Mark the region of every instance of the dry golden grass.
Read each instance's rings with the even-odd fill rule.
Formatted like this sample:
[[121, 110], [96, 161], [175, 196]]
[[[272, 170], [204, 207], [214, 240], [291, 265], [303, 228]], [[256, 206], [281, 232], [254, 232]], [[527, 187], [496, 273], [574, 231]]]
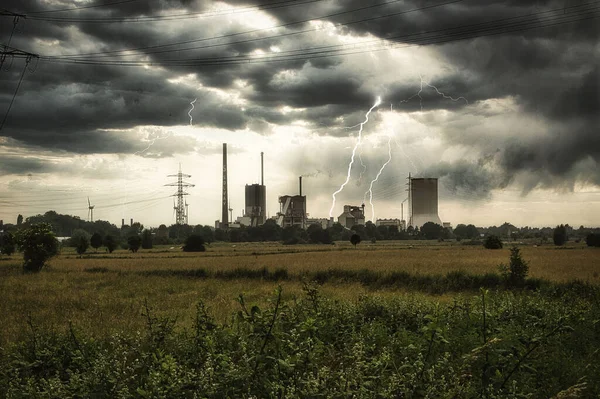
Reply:
[[[39, 274], [23, 275], [20, 270], [20, 260], [17, 255], [0, 261], [0, 312], [0, 346], [15, 340], [22, 339], [28, 330], [28, 317], [40, 328], [66, 328], [71, 320], [76, 327], [99, 336], [105, 336], [116, 330], [133, 330], [142, 328], [145, 321], [141, 314], [145, 299], [157, 315], [176, 317], [180, 326], [190, 325], [198, 301], [202, 299], [221, 322], [239, 308], [236, 299], [240, 293], [244, 293], [248, 303], [264, 304], [272, 295], [278, 283], [246, 279], [227, 281], [215, 279], [188, 279], [175, 276], [143, 276], [136, 272], [159, 270], [179, 270], [203, 268], [210, 271], [244, 268], [286, 268], [290, 275], [299, 275], [303, 272], [332, 269], [368, 269], [381, 272], [402, 271], [423, 274], [443, 274], [457, 270], [478, 274], [497, 272], [499, 263], [508, 263], [509, 250], [486, 250], [478, 246], [397, 242], [387, 242], [367, 245], [361, 244], [357, 250], [345, 243], [332, 246], [285, 246], [274, 243], [212, 245], [205, 253], [184, 253], [177, 249], [162, 248], [132, 254], [121, 250], [113, 254], [96, 253], [80, 259], [73, 253], [67, 251], [50, 262], [50, 267]], [[576, 245], [563, 250], [550, 246], [522, 246], [522, 257], [530, 262], [530, 276], [561, 282], [576, 279], [596, 283], [600, 282], [600, 250]], [[352, 300], [371, 292], [359, 284], [327, 284], [320, 290], [330, 298]], [[302, 296], [302, 283], [289, 281], [282, 283], [285, 297]], [[396, 291], [378, 291], [382, 296], [415, 295]], [[90, 273], [84, 271], [91, 268], [103, 268], [112, 272]]]

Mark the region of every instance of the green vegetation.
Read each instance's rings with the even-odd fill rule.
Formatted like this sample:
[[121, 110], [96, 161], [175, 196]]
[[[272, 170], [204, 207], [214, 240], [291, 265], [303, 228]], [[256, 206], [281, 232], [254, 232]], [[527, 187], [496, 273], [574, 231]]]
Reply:
[[[65, 248], [41, 274], [23, 274], [19, 268], [17, 255], [0, 259], [0, 315], [0, 397], [333, 397], [379, 397], [596, 398], [600, 392], [600, 336], [598, 332], [600, 289], [600, 251], [572, 241], [563, 247], [523, 245], [494, 251], [458, 242], [418, 241], [363, 242], [355, 250], [349, 241], [287, 247], [279, 243], [212, 243], [203, 253], [183, 252], [179, 247], [157, 246], [134, 253], [121, 249], [108, 253], [90, 253], [80, 259], [73, 248]], [[508, 262], [502, 275], [497, 265]]]
[[553, 232], [553, 241], [555, 245], [560, 246], [564, 245], [568, 240], [567, 230], [565, 226], [565, 225], [560, 224], [562, 225], [556, 226], [556, 227]]
[[204, 245], [204, 239], [201, 235], [193, 234], [187, 238], [184, 246], [183, 247], [183, 251], [188, 252], [204, 252], [206, 249]]
[[17, 241], [20, 248], [23, 252], [23, 270], [26, 272], [39, 272], [50, 258], [57, 255], [59, 251], [59, 244], [52, 231], [50, 226], [46, 224], [38, 224], [25, 229], [20, 230]]
[[16, 243], [15, 238], [13, 234], [9, 232], [6, 233], [1, 235], [0, 236], [0, 253], [5, 255], [10, 256], [15, 252], [16, 248]]
[[[306, 284], [299, 298], [285, 300], [280, 287], [264, 306], [253, 304], [243, 294], [238, 297], [238, 311], [221, 324], [202, 301], [197, 303], [191, 327], [178, 330], [172, 317], [158, 315], [149, 303], [144, 303], [139, 317], [145, 321], [145, 328], [115, 334], [103, 340], [93, 339], [75, 325], [69, 325], [64, 332], [45, 332], [30, 319], [31, 332], [22, 342], [3, 350], [0, 367], [0, 395], [4, 397], [20, 396], [87, 397], [193, 397], [197, 395], [208, 398], [275, 397], [297, 398], [314, 397], [442, 397], [539, 398], [562, 397], [595, 398], [600, 391], [600, 357], [596, 348], [600, 341], [594, 321], [600, 319], [600, 312], [593, 302], [569, 294], [558, 299], [538, 294], [523, 294], [508, 292], [489, 293], [483, 289], [478, 295], [458, 297], [446, 305], [430, 300], [403, 298], [362, 297], [355, 301], [333, 301], [324, 296], [315, 285]], [[565, 396], [568, 391], [577, 395]]]
[[139, 249], [142, 243], [142, 238], [138, 235], [132, 235], [127, 238], [128, 249], [135, 254]]
[[483, 246], [487, 249], [501, 249], [503, 248], [503, 244], [499, 237], [492, 235], [489, 236], [485, 238]]

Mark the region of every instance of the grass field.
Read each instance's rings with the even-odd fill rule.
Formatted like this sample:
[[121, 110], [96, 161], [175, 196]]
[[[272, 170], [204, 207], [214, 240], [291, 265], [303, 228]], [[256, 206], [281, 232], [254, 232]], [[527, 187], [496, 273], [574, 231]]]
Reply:
[[600, 298], [600, 250], [573, 243], [565, 247], [520, 245], [522, 257], [529, 262], [529, 280], [520, 288], [505, 286], [497, 266], [509, 262], [509, 249], [486, 250], [481, 247], [444, 242], [405, 242], [362, 243], [356, 250], [350, 244], [285, 246], [273, 243], [212, 244], [205, 253], [184, 253], [176, 247], [161, 247], [133, 254], [126, 251], [90, 253], [80, 258], [68, 247], [39, 274], [22, 274], [20, 256], [0, 258], [0, 397], [90, 397], [155, 398], [188, 397], [232, 398], [279, 397], [395, 397], [596, 398], [600, 393], [600, 315], [597, 304]]
[[[214, 244], [204, 253], [183, 253], [179, 248], [161, 247], [134, 254], [123, 250], [112, 253], [92, 252], [80, 259], [69, 247], [50, 262], [50, 266], [38, 275], [22, 275], [18, 255], [0, 260], [0, 290], [2, 297], [0, 308], [3, 319], [0, 328], [0, 344], [16, 340], [29, 330], [28, 319], [47, 329], [65, 328], [70, 321], [102, 337], [118, 330], [137, 328], [145, 323], [140, 314], [145, 299], [158, 314], [176, 317], [179, 325], [189, 325], [197, 302], [201, 298], [217, 317], [223, 320], [239, 307], [236, 298], [243, 293], [249, 302], [262, 303], [278, 285], [283, 285], [285, 298], [297, 297], [302, 289], [302, 274], [329, 270], [358, 271], [366, 269], [380, 273], [407, 272], [413, 275], [445, 275], [452, 271], [462, 271], [472, 274], [497, 273], [499, 263], [508, 263], [509, 249], [489, 250], [476, 246], [421, 241], [411, 242], [402, 241], [359, 245], [357, 250], [349, 244], [286, 246], [276, 243]], [[575, 279], [595, 284], [600, 282], [600, 251], [577, 244], [567, 247], [522, 245], [522, 255], [530, 264], [529, 276], [563, 283]], [[265, 268], [269, 270], [284, 269], [288, 271], [288, 281], [269, 281], [253, 278], [187, 278], [176, 272], [202, 269], [209, 272], [232, 271], [239, 268], [254, 270]], [[356, 282], [325, 283], [321, 289], [330, 298], [354, 300], [375, 290]], [[407, 289], [381, 288], [378, 293], [388, 296], [409, 295], [426, 295]], [[447, 294], [435, 297], [443, 302], [453, 296]]]

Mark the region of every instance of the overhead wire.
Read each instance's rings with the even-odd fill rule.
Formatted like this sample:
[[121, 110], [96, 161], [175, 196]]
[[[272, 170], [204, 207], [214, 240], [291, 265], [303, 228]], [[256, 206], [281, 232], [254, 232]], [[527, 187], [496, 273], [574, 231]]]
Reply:
[[42, 10], [36, 11], [30, 11], [26, 14], [40, 14], [53, 13], [71, 11], [76, 11], [86, 9], [97, 8], [104, 7], [129, 3], [140, 1], [141, 0], [120, 0], [114, 2], [84, 6], [74, 7], [59, 9]]
[[47, 22], [68, 23], [96, 23], [100, 24], [117, 23], [121, 23], [154, 22], [205, 18], [210, 17], [231, 15], [289, 7], [304, 5], [317, 2], [327, 1], [329, 0], [288, 0], [285, 1], [266, 3], [250, 7], [193, 13], [182, 13], [162, 15], [157, 15], [125, 17], [118, 18], [114, 17], [94, 18], [58, 17], [29, 17], [29, 19]]
[[[596, 11], [600, 11], [600, 5], [591, 8], [566, 12], [558, 16], [548, 15], [536, 20], [515, 21], [515, 19], [530, 16], [539, 16], [556, 10], [547, 11], [523, 16], [500, 19], [481, 23], [396, 36], [385, 40], [402, 41], [391, 45], [387, 42], [383, 43], [379, 40], [368, 42], [376, 44], [370, 48], [346, 49], [347, 45], [336, 45], [317, 47], [309, 49], [289, 50], [280, 55], [271, 55], [264, 57], [259, 57], [252, 55], [229, 57], [195, 58], [191, 59], [175, 59], [143, 61], [114, 60], [80, 59], [65, 57], [44, 57], [44, 61], [75, 64], [131, 66], [150, 65], [196, 66], [227, 65], [249, 63], [272, 62], [286, 62], [307, 59], [347, 55], [421, 45], [437, 44], [477, 37], [488, 36], [546, 27], [554, 26], [596, 18], [600, 16]], [[355, 48], [361, 44], [351, 45]], [[222, 46], [225, 44], [205, 46]], [[411, 36], [417, 37], [410, 40]], [[260, 39], [251, 39], [255, 41]]]
[[[155, 45], [108, 51], [87, 53], [67, 54], [60, 55], [60, 57], [80, 57], [94, 55], [94, 56], [112, 54], [116, 54], [134, 51], [146, 50], [169, 47], [220, 39], [228, 38], [255, 33], [302, 24], [313, 21], [325, 19], [356, 12], [397, 3], [405, 0], [392, 0], [385, 3], [366, 6], [361, 7], [350, 10], [329, 14], [317, 17], [300, 20], [265, 28], [260, 28], [217, 36], [198, 39], [193, 39], [164, 44]], [[448, 3], [460, 2], [464, 0], [453, 0]], [[262, 37], [254, 40], [264, 40]], [[277, 38], [279, 34], [272, 37]]]

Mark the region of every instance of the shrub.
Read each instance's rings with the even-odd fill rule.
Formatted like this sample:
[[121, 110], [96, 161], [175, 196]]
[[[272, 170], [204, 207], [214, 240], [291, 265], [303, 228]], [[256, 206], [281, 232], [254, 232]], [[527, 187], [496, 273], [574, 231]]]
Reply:
[[81, 255], [85, 253], [90, 244], [90, 235], [84, 230], [79, 229], [75, 230], [71, 236], [70, 241], [71, 246], [75, 247], [78, 254]]
[[361, 242], [361, 237], [357, 234], [353, 234], [350, 238], [350, 242], [355, 246]]
[[100, 247], [102, 246], [102, 241], [103, 243], [102, 236], [98, 233], [96, 232], [91, 236], [90, 241], [91, 246], [96, 250]]
[[128, 247], [129, 250], [135, 253], [138, 251], [141, 245], [142, 240], [140, 236], [138, 235], [133, 235], [128, 237], [127, 241]]
[[7, 232], [0, 236], [0, 252], [9, 256], [13, 254], [15, 252], [16, 246], [15, 239], [11, 232]]
[[556, 227], [553, 232], [553, 241], [555, 245], [560, 246], [564, 245], [567, 241], [568, 240], [567, 231], [565, 226], [561, 224], [560, 226], [556, 226]]
[[24, 261], [23, 266], [24, 272], [39, 272], [50, 258], [58, 254], [59, 250], [59, 243], [51, 229], [51, 225], [44, 223], [33, 225], [31, 227], [20, 231], [17, 242], [23, 251]]
[[502, 249], [503, 245], [502, 242], [499, 237], [498, 237], [494, 235], [489, 235], [484, 241], [484, 247], [488, 249]]
[[510, 262], [508, 266], [504, 265], [500, 265], [500, 270], [502, 274], [509, 286], [523, 286], [528, 273], [528, 262], [522, 259], [519, 247], [513, 246], [510, 250]]
[[117, 247], [118, 245], [118, 243], [114, 237], [110, 235], [108, 235], [104, 238], [103, 243], [104, 245], [111, 254]]
[[586, 236], [586, 242], [587, 246], [596, 247], [600, 247], [600, 235], [591, 233]]
[[198, 234], [193, 234], [188, 236], [183, 247], [183, 251], [188, 252], [204, 252], [205, 248], [204, 244], [205, 244], [204, 238]]
[[143, 249], [153, 249], [152, 234], [150, 230], [147, 229], [142, 232], [141, 243], [141, 245]]

